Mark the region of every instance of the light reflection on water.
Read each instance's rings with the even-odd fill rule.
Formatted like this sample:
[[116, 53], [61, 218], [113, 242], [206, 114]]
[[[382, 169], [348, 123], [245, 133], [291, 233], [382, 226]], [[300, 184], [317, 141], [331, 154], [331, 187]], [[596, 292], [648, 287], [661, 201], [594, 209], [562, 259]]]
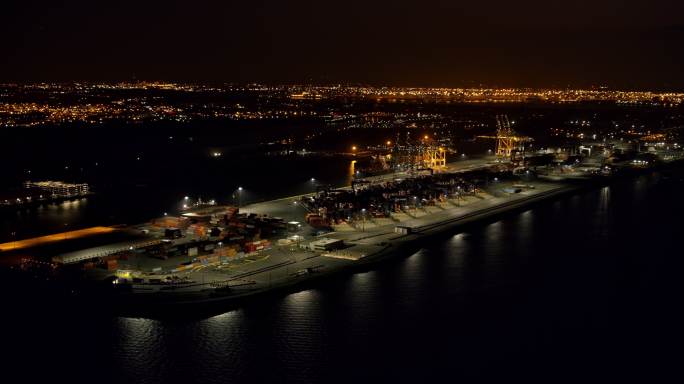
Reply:
[[205, 320], [206, 324], [216, 325], [222, 327], [231, 327], [236, 325], [236, 322], [240, 322], [241, 311], [237, 310], [227, 312], [217, 315], [213, 316]]
[[351, 323], [361, 323], [366, 319], [374, 317], [377, 309], [371, 304], [378, 301], [382, 291], [382, 280], [378, 271], [367, 271], [353, 274], [345, 285], [345, 293], [343, 297], [347, 311], [345, 315]]
[[159, 324], [154, 320], [143, 318], [134, 318], [122, 317], [118, 319], [118, 323], [122, 337], [122, 339], [134, 344], [138, 341], [152, 336], [154, 333], [155, 326]]
[[498, 221], [487, 225], [487, 226], [485, 230], [485, 235], [490, 242], [495, 242], [500, 240], [502, 235], [502, 228], [503, 226], [502, 221]]
[[163, 336], [164, 327], [159, 321], [141, 318], [126, 318], [122, 317], [115, 320], [117, 338], [114, 339], [116, 349], [118, 353], [117, 359], [115, 362], [122, 376], [128, 378], [134, 378], [136, 374], [142, 370], [155, 371], [163, 369], [164, 363], [166, 359], [166, 351], [164, 347], [165, 338]]
[[599, 191], [598, 202], [594, 216], [594, 234], [600, 237], [606, 237], [609, 233], [609, 226], [611, 219], [611, 188], [608, 185]]
[[610, 187], [606, 186], [601, 189], [600, 194], [600, 201], [599, 208], [601, 212], [605, 212], [608, 210], [610, 202], [610, 195], [611, 191]]
[[528, 210], [518, 215], [515, 223], [516, 227], [516, 240], [517, 250], [519, 254], [524, 255], [529, 248], [531, 241], [533, 237], [534, 225], [534, 215], [532, 210]]
[[356, 168], [356, 160], [351, 160], [353, 161], [350, 161], [347, 174], [345, 176], [345, 185], [350, 185], [353, 180], [355, 176]]

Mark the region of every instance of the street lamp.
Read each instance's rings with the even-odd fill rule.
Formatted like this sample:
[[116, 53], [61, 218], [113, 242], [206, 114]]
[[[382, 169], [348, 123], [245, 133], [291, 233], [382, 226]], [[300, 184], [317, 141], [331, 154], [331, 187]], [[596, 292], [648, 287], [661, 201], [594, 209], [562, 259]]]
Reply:
[[238, 189], [238, 194], [237, 192], [238, 198], [238, 209], [241, 205], [241, 197], [243, 189], [243, 187], [239, 186]]

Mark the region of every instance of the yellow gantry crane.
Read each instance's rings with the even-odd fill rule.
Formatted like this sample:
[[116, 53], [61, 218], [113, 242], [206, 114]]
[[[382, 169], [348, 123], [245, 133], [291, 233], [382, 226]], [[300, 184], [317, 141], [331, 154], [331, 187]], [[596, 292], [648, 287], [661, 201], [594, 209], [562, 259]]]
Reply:
[[418, 148], [418, 155], [416, 159], [419, 166], [430, 169], [433, 171], [443, 171], [446, 167], [446, 152], [444, 148], [437, 146], [429, 136], [430, 135], [425, 135], [422, 139]]
[[446, 168], [446, 152], [443, 148], [427, 147], [424, 152], [423, 161], [426, 167], [435, 170], [442, 170]]
[[496, 136], [476, 136], [479, 138], [496, 139], [496, 156], [501, 159], [506, 159], [513, 160], [514, 154], [523, 150], [523, 144], [532, 140], [531, 138], [517, 135], [513, 130], [509, 121], [507, 115], [496, 115], [497, 129]]
[[423, 136], [417, 140], [411, 140], [410, 136], [410, 132], [407, 131], [405, 141], [403, 146], [399, 144], [400, 137], [398, 132], [394, 145], [391, 156], [394, 165], [399, 165], [404, 168], [415, 170], [420, 169], [430, 169], [433, 171], [441, 171], [446, 169], [446, 154], [448, 151], [453, 152], [453, 150], [438, 145], [432, 141], [428, 135]]

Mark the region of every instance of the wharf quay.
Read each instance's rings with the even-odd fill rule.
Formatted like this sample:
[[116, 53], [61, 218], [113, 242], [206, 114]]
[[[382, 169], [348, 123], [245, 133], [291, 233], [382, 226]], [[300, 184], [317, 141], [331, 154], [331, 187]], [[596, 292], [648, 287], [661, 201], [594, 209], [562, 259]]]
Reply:
[[[660, 169], [655, 167], [631, 170], [608, 176], [595, 175], [562, 177], [558, 175], [502, 179], [496, 178], [464, 195], [435, 199], [429, 204], [408, 205], [384, 217], [364, 216], [363, 221], [355, 220], [331, 223], [332, 231], [317, 235], [314, 227], [304, 223], [294, 233], [288, 229], [289, 239], [293, 237], [303, 240], [282, 242], [273, 240], [270, 246], [229, 262], [199, 263], [188, 255], [162, 260], [131, 250], [132, 259], [119, 260], [119, 272], [148, 271], [137, 282], [128, 277], [119, 285], [116, 279], [85, 283], [80, 288], [80, 297], [89, 301], [105, 303], [108, 309], [125, 316], [146, 317], [192, 316], [222, 312], [254, 297], [295, 292], [315, 288], [317, 284], [336, 275], [366, 271], [382, 262], [411, 255], [438, 238], [456, 235], [471, 226], [490, 222], [503, 215], [529, 209], [536, 204], [607, 185], [617, 180]], [[314, 198], [314, 193], [249, 204], [239, 208], [241, 215], [260, 217], [267, 215], [289, 223], [302, 220], [311, 210], [302, 201]], [[376, 178], [379, 185], [409, 176], [395, 175]], [[193, 259], [192, 266], [178, 270], [179, 260]], [[28, 243], [4, 244], [14, 249], [33, 245]], [[172, 241], [179, 244], [194, 244], [192, 239], [183, 238]], [[470, 164], [467, 169], [483, 170], [487, 164]], [[61, 240], [58, 236], [39, 239], [47, 243]], [[342, 187], [343, 193], [354, 193], [347, 187]], [[452, 173], [464, 172], [463, 167]], [[108, 279], [116, 276], [110, 272]], [[130, 228], [146, 228], [140, 225]]]
[[[263, 259], [231, 270], [212, 270], [208, 268], [191, 272], [192, 279], [201, 283], [138, 293], [128, 292], [115, 296], [123, 313], [132, 316], [174, 316], [180, 313], [187, 313], [185, 307], [195, 313], [209, 313], [237, 305], [253, 296], [282, 292], [294, 292], [315, 287], [315, 283], [339, 273], [364, 271], [384, 261], [412, 254], [437, 236], [455, 235], [468, 225], [489, 220], [506, 213], [527, 209], [532, 205], [578, 191], [584, 187], [580, 184], [534, 182], [528, 185], [534, 186], [516, 194], [495, 196], [486, 192], [460, 203], [447, 202], [441, 206], [423, 210], [412, 217], [403, 217], [398, 221], [365, 227], [361, 230], [341, 230], [322, 235], [325, 239], [340, 240], [345, 244], [341, 249], [317, 251], [278, 247], [268, 251]], [[298, 197], [294, 197], [244, 206], [246, 212], [258, 212], [291, 209]]]

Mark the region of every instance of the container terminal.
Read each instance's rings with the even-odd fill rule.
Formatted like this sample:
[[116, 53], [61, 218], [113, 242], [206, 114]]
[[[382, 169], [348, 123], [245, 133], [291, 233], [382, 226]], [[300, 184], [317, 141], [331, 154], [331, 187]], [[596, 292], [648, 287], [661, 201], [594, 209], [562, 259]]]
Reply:
[[188, 206], [176, 216], [165, 215], [137, 225], [117, 227], [95, 227], [0, 244], [1, 260], [18, 270], [42, 273], [50, 278], [97, 282], [98, 294], [105, 292], [126, 310], [145, 312], [159, 310], [168, 306], [231, 301], [280, 288], [293, 287], [345, 270], [357, 268], [414, 250], [424, 240], [441, 233], [454, 233], [464, 225], [600, 183], [605, 183], [620, 175], [626, 175], [679, 161], [682, 154], [654, 150], [628, 157], [620, 156], [619, 143], [586, 143], [573, 158], [566, 154], [544, 155], [550, 162], [535, 166], [535, 156], [521, 154], [517, 149], [530, 139], [516, 137], [505, 120], [500, 119], [496, 154], [447, 163], [443, 148], [431, 144], [418, 148], [396, 148], [387, 156], [393, 170], [353, 180], [350, 186], [338, 188], [322, 185], [313, 193], [246, 205], [218, 205], [215, 201]]

